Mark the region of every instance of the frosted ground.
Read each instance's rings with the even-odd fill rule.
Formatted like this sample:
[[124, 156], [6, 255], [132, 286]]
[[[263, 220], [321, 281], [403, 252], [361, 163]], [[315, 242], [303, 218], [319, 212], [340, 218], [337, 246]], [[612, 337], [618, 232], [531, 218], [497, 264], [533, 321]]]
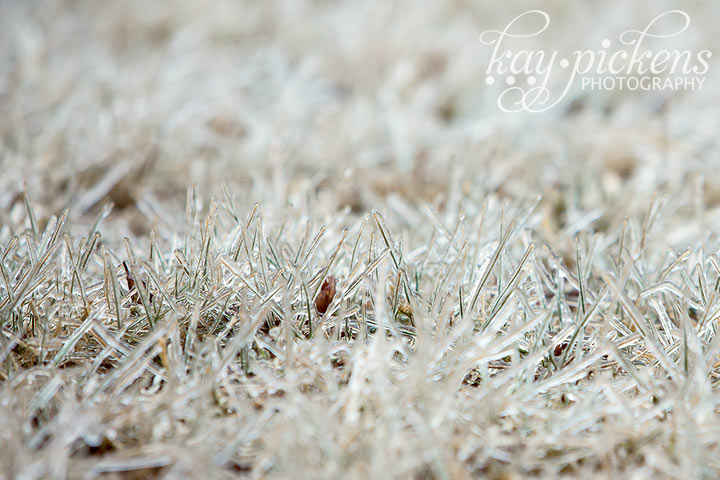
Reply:
[[[480, 31], [498, 27], [538, 2], [284, 1], [195, 3], [50, 1], [1, 1], [0, 8], [0, 478], [472, 478], [582, 477], [707, 478], [720, 475], [720, 337], [716, 333], [720, 310], [720, 175], [718, 70], [711, 68], [703, 92], [575, 92], [566, 103], [542, 115], [505, 115], [496, 108], [497, 92], [485, 87], [486, 49], [477, 41]], [[545, 42], [597, 43], [607, 29], [633, 28], [676, 3], [546, 2], [542, 6], [554, 20]], [[688, 37], [691, 48], [718, 51], [717, 2], [688, 1], [681, 5], [694, 19]], [[338, 283], [328, 306], [316, 298], [331, 275]]]

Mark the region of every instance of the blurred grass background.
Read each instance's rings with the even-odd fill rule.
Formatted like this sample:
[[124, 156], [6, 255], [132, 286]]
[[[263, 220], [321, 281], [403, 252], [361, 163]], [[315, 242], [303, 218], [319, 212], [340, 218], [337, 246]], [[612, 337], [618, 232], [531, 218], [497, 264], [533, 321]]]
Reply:
[[[498, 92], [483, 84], [490, 49], [477, 41], [480, 31], [500, 28], [521, 11], [541, 7], [552, 16], [551, 27], [538, 40], [537, 48], [563, 49], [596, 48], [601, 38], [644, 25], [660, 12], [678, 7], [677, 2], [512, 2], [381, 2], [275, 1], [170, 2], [3, 1], [0, 28], [0, 207], [12, 207], [25, 180], [44, 218], [70, 205], [72, 220], [95, 215], [103, 204], [111, 201], [132, 232], [146, 233], [157, 219], [142, 206], [156, 199], [169, 208], [183, 207], [187, 185], [197, 184], [201, 199], [220, 194], [221, 183], [232, 186], [245, 208], [258, 199], [278, 213], [290, 205], [309, 212], [315, 193], [322, 203], [359, 212], [381, 205], [391, 192], [412, 202], [442, 202], [452, 171], [460, 173], [466, 188], [515, 197], [542, 195], [549, 208], [562, 211], [573, 206], [557, 198], [576, 195], [578, 208], [587, 211], [601, 208], [604, 225], [645, 210], [653, 193], [677, 194], [683, 202], [701, 194], [710, 207], [720, 204], [720, 181], [717, 174], [718, 72], [712, 67], [702, 92], [573, 92], [565, 103], [542, 115], [503, 115], [495, 105]], [[715, 2], [682, 2], [693, 23], [682, 39], [684, 48], [714, 50], [720, 40], [712, 21], [720, 9]]]

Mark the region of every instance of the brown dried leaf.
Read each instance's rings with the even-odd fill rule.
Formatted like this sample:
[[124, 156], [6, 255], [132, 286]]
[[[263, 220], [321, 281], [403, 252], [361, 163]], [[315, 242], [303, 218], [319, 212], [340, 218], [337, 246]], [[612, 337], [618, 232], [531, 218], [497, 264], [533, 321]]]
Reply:
[[332, 301], [336, 291], [337, 278], [333, 276], [328, 276], [325, 280], [321, 288], [321, 290], [315, 299], [315, 306], [318, 313], [323, 314], [327, 311], [328, 307]]

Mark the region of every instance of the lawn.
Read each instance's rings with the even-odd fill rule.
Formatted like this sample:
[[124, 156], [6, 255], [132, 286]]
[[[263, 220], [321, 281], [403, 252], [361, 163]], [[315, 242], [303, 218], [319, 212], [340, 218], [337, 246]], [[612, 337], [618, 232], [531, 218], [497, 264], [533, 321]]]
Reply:
[[[497, 105], [500, 86], [485, 81], [491, 48], [477, 40], [482, 31], [502, 28], [520, 12], [541, 7], [553, 21], [534, 42], [535, 49], [599, 48], [600, 40], [644, 25], [676, 3], [579, 2], [371, 1], [278, 0], [158, 3], [0, 0], [0, 478], [498, 478], [714, 478], [720, 475], [720, 146], [720, 80], [711, 60], [702, 90], [571, 90], [559, 105], [540, 113], [505, 113]], [[697, 1], [683, 5], [692, 21], [686, 32], [656, 47], [718, 51], [718, 3]]]

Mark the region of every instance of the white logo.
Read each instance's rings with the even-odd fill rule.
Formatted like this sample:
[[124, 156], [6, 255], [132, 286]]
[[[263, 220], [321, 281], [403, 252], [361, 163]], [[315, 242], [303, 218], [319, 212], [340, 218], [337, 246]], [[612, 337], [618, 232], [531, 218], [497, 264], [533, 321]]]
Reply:
[[[619, 35], [616, 44], [618, 48], [611, 50], [613, 42], [606, 38], [601, 41], [599, 49], [576, 50], [565, 56], [558, 51], [528, 50], [512, 51], [504, 47], [508, 39], [527, 39], [539, 36], [549, 28], [550, 16], [542, 10], [531, 10], [518, 15], [502, 30], [487, 30], [478, 37], [482, 43], [493, 47], [485, 78], [486, 84], [493, 85], [498, 78], [505, 81], [507, 87], [499, 94], [497, 105], [503, 112], [541, 112], [552, 108], [564, 99], [573, 86], [579, 84], [583, 90], [701, 90], [707, 73], [712, 52], [705, 50], [695, 53], [688, 50], [650, 50], [648, 45], [653, 38], [668, 38], [677, 36], [686, 31], [690, 24], [690, 17], [685, 11], [671, 10], [657, 16], [642, 30], [628, 30]], [[560, 90], [552, 93], [548, 87], [551, 77], [556, 80], [560, 78]], [[522, 19], [523, 24], [531, 23], [538, 26], [523, 32], [519, 24]], [[670, 21], [680, 26], [664, 32], [662, 26]]]

